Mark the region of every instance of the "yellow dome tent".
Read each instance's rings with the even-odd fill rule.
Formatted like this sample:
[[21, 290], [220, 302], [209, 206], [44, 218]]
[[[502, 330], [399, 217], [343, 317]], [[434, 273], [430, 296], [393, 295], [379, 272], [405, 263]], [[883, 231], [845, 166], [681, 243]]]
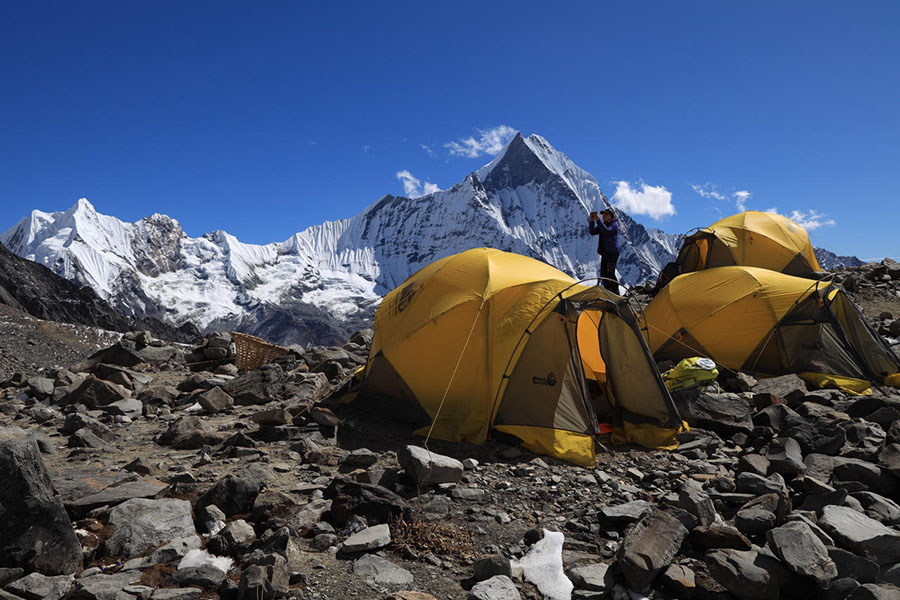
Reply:
[[770, 212], [747, 211], [725, 218], [685, 238], [677, 259], [682, 274], [721, 266], [741, 266], [760, 267], [800, 277], [808, 277], [820, 268], [806, 230], [786, 217]]
[[720, 267], [677, 276], [649, 303], [643, 314], [643, 324], [649, 347], [657, 360], [678, 360], [694, 356], [707, 356], [725, 368], [766, 376], [795, 373], [816, 386], [833, 385], [860, 392], [869, 388], [872, 382], [893, 385], [900, 383], [900, 360], [881, 337], [869, 326], [860, 312], [840, 287], [831, 282], [810, 280], [755, 267]]
[[[530, 450], [584, 465], [593, 465], [597, 410], [611, 405], [626, 439], [655, 447], [676, 445], [674, 433], [682, 423], [636, 325], [635, 317], [623, 299], [601, 288], [583, 286], [559, 270], [534, 259], [489, 248], [478, 248], [441, 259], [421, 269], [385, 297], [376, 312], [373, 340], [361, 390], [355, 401], [422, 427], [417, 433], [446, 440], [482, 443], [492, 429], [518, 437]], [[603, 399], [592, 402], [588, 379]]]

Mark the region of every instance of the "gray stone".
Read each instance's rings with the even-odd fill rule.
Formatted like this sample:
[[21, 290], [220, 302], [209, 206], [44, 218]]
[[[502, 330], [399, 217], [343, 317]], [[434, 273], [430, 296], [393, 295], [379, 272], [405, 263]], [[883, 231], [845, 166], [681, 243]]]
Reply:
[[79, 578], [75, 582], [73, 597], [82, 600], [116, 600], [117, 594], [125, 588], [139, 581], [141, 576], [140, 571], [122, 572], [110, 575], [104, 574], [98, 574]]
[[242, 547], [251, 544], [256, 538], [256, 534], [252, 526], [244, 520], [240, 519], [230, 523], [223, 529], [209, 540], [208, 548], [213, 554], [222, 555], [230, 555]]
[[218, 386], [216, 386], [200, 394], [196, 397], [197, 401], [204, 410], [209, 413], [217, 413], [234, 407], [234, 401], [232, 397], [224, 391]]
[[900, 562], [900, 532], [887, 527], [861, 513], [849, 508], [841, 506], [825, 506], [817, 523], [844, 548], [871, 558], [880, 564]]
[[163, 588], [155, 590], [151, 596], [151, 600], [195, 600], [199, 598], [203, 592], [203, 590], [199, 588], [192, 588], [186, 587], [184, 588]]
[[873, 492], [857, 492], [852, 494], [852, 497], [858, 500], [863, 507], [866, 515], [886, 525], [893, 526], [900, 525], [900, 505], [889, 499]]
[[672, 564], [660, 575], [657, 581], [661, 584], [664, 589], [672, 591], [676, 598], [688, 598], [692, 596], [696, 586], [696, 580], [694, 572], [689, 568], [679, 565]]
[[510, 578], [502, 575], [498, 575], [474, 585], [467, 596], [468, 600], [521, 600], [521, 597], [515, 585]]
[[358, 469], [356, 468], [366, 469], [377, 463], [378, 459], [378, 455], [374, 452], [366, 448], [360, 448], [353, 451], [345, 457], [342, 463], [342, 466], [349, 469]]
[[286, 408], [272, 408], [253, 414], [250, 419], [261, 426], [277, 426], [291, 424], [293, 420], [293, 416]]
[[686, 538], [688, 531], [677, 518], [655, 508], [634, 525], [627, 533], [617, 553], [617, 563], [632, 588], [638, 591], [645, 591], [657, 575], [668, 566]]
[[0, 567], [0, 588], [1, 588], [10, 582], [20, 578], [24, 575], [24, 569], [19, 567], [9, 568]]
[[273, 474], [269, 468], [259, 463], [255, 463], [235, 474], [227, 475], [218, 481], [197, 500], [196, 506], [200, 508], [210, 505], [215, 505], [228, 516], [251, 513], [253, 504], [263, 485]]
[[822, 584], [826, 583], [838, 576], [837, 568], [829, 556], [825, 545], [805, 523], [797, 521], [788, 523], [783, 526], [769, 530], [766, 535], [770, 547], [777, 557], [789, 567], [793, 572], [810, 577]]
[[412, 584], [414, 580], [412, 573], [405, 569], [400, 567], [386, 558], [373, 554], [367, 554], [354, 562], [353, 567], [354, 574], [358, 575], [375, 584], [382, 585], [392, 585], [403, 586]]
[[605, 520], [611, 523], [632, 523], [638, 520], [647, 513], [653, 509], [653, 504], [643, 500], [637, 500], [617, 505], [600, 507], [599, 512], [600, 516]]
[[706, 562], [710, 575], [733, 595], [742, 600], [779, 600], [781, 586], [788, 576], [788, 572], [777, 559], [754, 551], [742, 551], [729, 549], [711, 551], [706, 557]]
[[438, 454], [417, 446], [408, 445], [397, 453], [398, 461], [406, 474], [411, 479], [418, 485], [423, 485], [447, 483], [456, 483], [460, 481], [464, 470], [462, 463], [456, 459]]
[[281, 597], [287, 593], [290, 579], [290, 574], [286, 559], [277, 553], [263, 557], [263, 563], [246, 565], [242, 572], [237, 595], [237, 600], [273, 600]]
[[486, 490], [475, 488], [457, 487], [452, 489], [450, 492], [451, 497], [455, 499], [470, 501], [478, 501], [483, 500], [486, 496]]
[[737, 472], [747, 472], [764, 477], [768, 475], [771, 466], [769, 461], [766, 457], [759, 454], [747, 454], [739, 457]]
[[74, 583], [74, 577], [70, 575], [46, 576], [39, 573], [32, 573], [7, 585], [4, 589], [27, 600], [59, 600], [68, 594]]
[[786, 518], [786, 522], [802, 522], [808, 526], [820, 541], [827, 546], [834, 546], [834, 540], [823, 530], [815, 523], [799, 512], [790, 513]]
[[157, 549], [150, 555], [149, 560], [153, 563], [165, 563], [174, 561], [183, 557], [191, 550], [200, 548], [202, 544], [201, 538], [195, 534], [184, 538], [180, 538], [173, 540]]
[[106, 505], [114, 506], [131, 499], [140, 498], [152, 498], [158, 494], [167, 487], [166, 483], [149, 477], [145, 477], [136, 480], [111, 486], [99, 492], [85, 496], [67, 504], [74, 513], [81, 514], [93, 509]]
[[509, 559], [499, 554], [495, 554], [476, 560], [473, 566], [473, 576], [476, 581], [482, 581], [490, 578], [496, 575], [504, 575], [510, 577], [512, 576], [512, 566]]
[[786, 491], [783, 484], [771, 478], [762, 476], [749, 472], [743, 472], [738, 474], [735, 480], [736, 487], [738, 492], [759, 495], [770, 493], [785, 493]]
[[82, 549], [70, 520], [47, 472], [34, 437], [17, 427], [0, 428], [0, 471], [3, 483], [0, 487], [0, 565], [7, 567], [21, 567], [26, 570], [52, 575], [73, 573], [81, 569]]
[[687, 479], [683, 484], [679, 493], [678, 502], [678, 506], [687, 511], [696, 517], [700, 525], [707, 526], [715, 522], [717, 515], [713, 502], [703, 489], [702, 485], [698, 482], [692, 479]]
[[893, 443], [888, 445], [882, 450], [878, 456], [878, 461], [881, 467], [900, 479], [900, 443]]
[[117, 401], [109, 404], [104, 407], [105, 411], [113, 415], [119, 415], [126, 416], [133, 419], [140, 417], [143, 413], [143, 403], [139, 400], [130, 398]]
[[750, 405], [737, 394], [727, 393], [711, 393], [703, 392], [695, 399], [689, 402], [687, 418], [688, 422], [695, 426], [725, 435], [729, 435], [740, 432], [749, 433], [753, 428]]
[[391, 541], [390, 529], [388, 524], [380, 524], [362, 530], [348, 537], [343, 543], [343, 549], [347, 552], [358, 552], [378, 549], [389, 545]]
[[793, 374], [759, 380], [752, 390], [755, 394], [760, 394], [767, 393], [788, 400], [792, 400], [802, 398], [808, 391], [805, 381]]
[[84, 448], [101, 449], [107, 445], [103, 440], [93, 433], [92, 429], [86, 428], [82, 428], [69, 436], [68, 445], [71, 448]]
[[592, 591], [604, 591], [612, 589], [614, 582], [613, 574], [609, 570], [609, 565], [602, 563], [593, 563], [591, 564], [575, 567], [569, 570], [568, 574], [576, 589]]
[[167, 430], [158, 440], [161, 445], [168, 446], [178, 449], [198, 449], [205, 445], [213, 445], [219, 443], [222, 439], [221, 435], [209, 424], [199, 417], [189, 416], [180, 418], [171, 424]]
[[802, 473], [806, 469], [800, 447], [797, 441], [791, 438], [781, 438], [771, 441], [766, 455], [774, 471], [784, 475], [794, 475]]
[[751, 542], [737, 529], [731, 526], [714, 524], [709, 526], [698, 526], [692, 529], [688, 537], [688, 541], [694, 548], [702, 550], [728, 548], [742, 550], [749, 550], [752, 546]]
[[838, 570], [838, 578], [852, 578], [862, 583], [876, 582], [879, 578], [880, 568], [878, 564], [864, 557], [855, 554], [845, 549], [829, 546], [828, 548], [829, 556], [835, 564]]
[[849, 600], [900, 600], [900, 589], [889, 585], [885, 585], [869, 583], [861, 586], [855, 590]]
[[885, 446], [886, 438], [886, 432], [876, 423], [861, 420], [850, 423], [844, 426], [846, 437], [846, 442], [840, 453], [843, 456], [865, 460], [873, 460]]
[[127, 558], [141, 555], [152, 549], [175, 539], [188, 537], [196, 535], [189, 501], [174, 499], [131, 499], [113, 508], [110, 513], [109, 523], [113, 528], [113, 533], [106, 542], [107, 553], [112, 556], [123, 556]]
[[212, 564], [203, 564], [178, 569], [173, 576], [173, 580], [180, 585], [196, 585], [200, 587], [212, 587], [220, 585], [227, 574]]

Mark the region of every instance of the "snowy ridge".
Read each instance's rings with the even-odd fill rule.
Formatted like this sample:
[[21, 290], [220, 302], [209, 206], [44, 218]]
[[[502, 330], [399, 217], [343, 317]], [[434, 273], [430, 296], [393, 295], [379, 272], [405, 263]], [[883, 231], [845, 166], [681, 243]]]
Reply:
[[[34, 212], [0, 236], [0, 241], [16, 254], [45, 265], [59, 275], [91, 288], [125, 314], [156, 317], [178, 326], [190, 320], [202, 329], [230, 328], [249, 332], [282, 343], [330, 342], [344, 339], [353, 329], [368, 325], [380, 298], [420, 268], [437, 259], [474, 247], [489, 246], [541, 259], [580, 279], [596, 277], [599, 266], [596, 243], [587, 233], [587, 212], [604, 208], [598, 181], [539, 136], [517, 134], [489, 164], [470, 174], [452, 188], [414, 199], [386, 194], [353, 218], [313, 225], [284, 241], [263, 245], [246, 244], [224, 231], [215, 231], [194, 239], [187, 236], [175, 220], [159, 213], [130, 224], [98, 213], [85, 198], [63, 213]], [[628, 233], [618, 269], [621, 280], [633, 285], [653, 277], [673, 257], [681, 238], [645, 228], [622, 213], [622, 223]]]

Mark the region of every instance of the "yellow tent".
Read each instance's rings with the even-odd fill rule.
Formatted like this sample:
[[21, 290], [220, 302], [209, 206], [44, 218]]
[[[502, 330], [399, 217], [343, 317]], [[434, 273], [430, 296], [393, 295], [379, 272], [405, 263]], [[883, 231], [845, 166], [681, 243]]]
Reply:
[[677, 276], [646, 306], [643, 316], [648, 345], [657, 360], [678, 360], [693, 356], [707, 356], [728, 369], [770, 376], [796, 373], [811, 383], [822, 386], [830, 384], [858, 391], [868, 390], [871, 382], [897, 384], [900, 361], [883, 339], [869, 326], [860, 312], [839, 286], [831, 282], [805, 279], [755, 267], [720, 267]]
[[[421, 269], [384, 298], [376, 313], [373, 339], [362, 388], [356, 401], [423, 427], [417, 433], [451, 441], [483, 442], [493, 430], [518, 437], [528, 449], [585, 465], [593, 465], [597, 410], [612, 411], [629, 440], [655, 446], [673, 446], [675, 430], [682, 424], [625, 300], [601, 288], [583, 286], [559, 270], [534, 259], [489, 248], [478, 248], [441, 259]], [[600, 399], [593, 402], [589, 386], [593, 387]]]
[[741, 266], [760, 267], [796, 276], [807, 277], [820, 268], [806, 230], [786, 217], [774, 213], [753, 211], [746, 211], [723, 219], [685, 238], [677, 259], [682, 274], [722, 266]]

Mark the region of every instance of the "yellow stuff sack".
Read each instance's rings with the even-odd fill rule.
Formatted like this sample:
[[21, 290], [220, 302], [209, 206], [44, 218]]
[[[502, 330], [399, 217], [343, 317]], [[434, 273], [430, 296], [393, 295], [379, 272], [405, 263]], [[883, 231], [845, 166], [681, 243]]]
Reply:
[[702, 383], [715, 380], [718, 375], [716, 364], [713, 360], [703, 357], [693, 357], [681, 360], [676, 366], [661, 374], [663, 381], [669, 391], [673, 391], [693, 387]]

